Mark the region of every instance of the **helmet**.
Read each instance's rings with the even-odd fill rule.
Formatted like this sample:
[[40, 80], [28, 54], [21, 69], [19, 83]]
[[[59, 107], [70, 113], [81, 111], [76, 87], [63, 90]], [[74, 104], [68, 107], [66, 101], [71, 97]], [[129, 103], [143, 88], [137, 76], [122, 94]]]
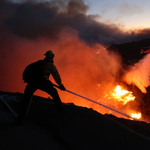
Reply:
[[44, 54], [47, 58], [48, 57], [53, 58], [54, 56], [54, 52], [50, 50], [48, 51]]

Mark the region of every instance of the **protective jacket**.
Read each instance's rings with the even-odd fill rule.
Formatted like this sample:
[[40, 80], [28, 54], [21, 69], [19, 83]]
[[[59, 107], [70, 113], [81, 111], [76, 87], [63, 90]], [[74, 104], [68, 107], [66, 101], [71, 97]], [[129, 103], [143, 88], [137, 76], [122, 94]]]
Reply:
[[53, 59], [51, 58], [46, 57], [44, 60], [45, 62], [43, 66], [43, 77], [47, 79], [48, 80], [50, 75], [52, 75], [54, 79], [58, 85], [62, 85], [60, 76], [56, 67], [53, 63]]

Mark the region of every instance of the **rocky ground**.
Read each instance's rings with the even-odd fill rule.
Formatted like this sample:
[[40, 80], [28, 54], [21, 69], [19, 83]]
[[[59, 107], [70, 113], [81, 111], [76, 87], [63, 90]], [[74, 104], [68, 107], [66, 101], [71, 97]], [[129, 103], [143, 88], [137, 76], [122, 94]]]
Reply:
[[[0, 150], [28, 150], [32, 149], [41, 150], [47, 150], [51, 149], [56, 150], [96, 150], [103, 149], [108, 150], [113, 149], [118, 150], [137, 149], [135, 150], [141, 149], [148, 150], [150, 145], [150, 124], [145, 122], [129, 120], [121, 118], [118, 118], [112, 115], [103, 115], [91, 109], [86, 108], [77, 106], [72, 103], [66, 104], [63, 110], [60, 113], [55, 106], [52, 100], [34, 96], [27, 118], [22, 125], [17, 125], [14, 115], [6, 106], [1, 100], [0, 103]], [[19, 109], [21, 98], [22, 100], [23, 95], [19, 93], [0, 92], [0, 98], [4, 100], [11, 107], [13, 111], [17, 114]]]

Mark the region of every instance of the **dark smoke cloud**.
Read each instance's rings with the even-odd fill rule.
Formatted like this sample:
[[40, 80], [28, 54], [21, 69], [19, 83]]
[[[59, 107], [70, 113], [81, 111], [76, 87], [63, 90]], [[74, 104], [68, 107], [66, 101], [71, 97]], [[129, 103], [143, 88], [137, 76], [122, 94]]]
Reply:
[[[150, 29], [146, 29], [137, 31], [123, 32], [117, 25], [113, 24], [107, 24], [96, 21], [94, 16], [85, 14], [88, 10], [89, 6], [85, 4], [83, 0], [69, 0], [47, 1], [42, 0], [40, 1], [29, 0], [27, 1], [23, 1], [19, 3], [14, 3], [10, 1], [0, 1], [1, 5], [0, 10], [5, 17], [4, 22], [7, 27], [7, 29], [11, 30], [14, 34], [18, 35], [21, 37], [31, 39], [35, 39], [42, 36], [47, 38], [54, 39], [58, 38], [58, 35], [62, 28], [68, 26], [78, 31], [79, 37], [85, 41], [90, 44], [95, 43], [99, 43], [105, 45], [117, 44], [131, 41], [135, 41], [140, 40], [145, 38], [149, 38], [150, 34]], [[10, 15], [5, 16], [6, 13]]]
[[[125, 33], [118, 27], [114, 24], [106, 24], [95, 21], [96, 14], [95, 16], [86, 14], [89, 6], [85, 4], [83, 0], [60, 0], [54, 1], [38, 0], [19, 0], [15, 3], [10, 0], [1, 0], [0, 3], [0, 57], [0, 68], [1, 72], [0, 77], [0, 81], [1, 89], [11, 91], [16, 87], [17, 87], [16, 91], [19, 91], [22, 86], [21, 80], [22, 72], [26, 65], [40, 58], [46, 50], [51, 49], [56, 50], [59, 55], [64, 51], [68, 54], [71, 48], [74, 50], [70, 57], [74, 56], [74, 54], [78, 55], [79, 51], [83, 51], [82, 52], [80, 59], [82, 60], [87, 52], [88, 46], [84, 43], [92, 45], [90, 51], [92, 52], [99, 51], [99, 48], [94, 48], [96, 42], [104, 45], [108, 45], [112, 44], [121, 43], [128, 41], [134, 41], [149, 37], [150, 33], [150, 29], [146, 29], [137, 31], [133, 31], [130, 33]], [[114, 63], [115, 65], [109, 69], [106, 74], [109, 72], [115, 76], [121, 67], [119, 66], [113, 74], [110, 70], [114, 70], [116, 63]], [[100, 67], [101, 63], [100, 62], [97, 68], [99, 73], [99, 69], [104, 67]], [[66, 59], [66, 55], [62, 55], [62, 60]], [[100, 75], [95, 73], [93, 76], [97, 76], [98, 79]], [[103, 54], [103, 58], [107, 57], [107, 53]], [[63, 65], [65, 66], [70, 63], [70, 60]], [[110, 58], [103, 62], [109, 61], [112, 56], [110, 54]], [[79, 42], [73, 42], [75, 38]], [[80, 48], [82, 44], [85, 45]], [[65, 28], [66, 32], [63, 32]], [[117, 60], [116, 58], [113, 60]]]

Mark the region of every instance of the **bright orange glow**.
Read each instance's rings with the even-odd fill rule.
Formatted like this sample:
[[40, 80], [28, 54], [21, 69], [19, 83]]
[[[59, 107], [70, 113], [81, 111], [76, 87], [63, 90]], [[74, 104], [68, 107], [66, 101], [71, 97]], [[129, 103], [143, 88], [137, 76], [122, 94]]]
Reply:
[[[135, 100], [135, 96], [132, 93], [132, 92], [125, 89], [122, 86], [118, 85], [114, 88], [113, 92], [107, 93], [104, 97], [106, 102], [107, 100], [108, 104], [110, 104], [114, 106], [118, 109], [122, 107], [122, 106], [127, 104], [127, 103]], [[124, 113], [130, 114], [131, 117], [136, 119], [140, 119], [141, 117], [141, 113], [134, 112], [134, 110], [132, 110], [132, 113], [130, 112], [131, 110], [126, 107], [126, 112]], [[113, 115], [113, 112], [112, 113]]]
[[135, 97], [133, 96], [132, 92], [122, 89], [121, 86], [117, 85], [114, 91], [115, 92], [111, 94], [115, 97], [113, 98], [117, 99], [119, 101], [123, 102], [123, 106], [124, 105], [130, 101], [134, 101]]
[[[126, 113], [131, 115], [129, 106], [121, 107], [130, 101], [134, 101], [134, 97], [130, 91], [125, 90], [120, 86], [115, 87], [112, 84], [118, 76], [118, 72], [122, 69], [122, 58], [118, 55], [114, 53], [110, 53], [102, 46], [98, 44], [92, 45], [92, 47], [88, 45], [84, 42], [78, 38], [78, 32], [69, 28], [70, 29], [64, 29], [60, 32], [60, 36], [59, 40], [55, 42], [52, 40], [47, 40], [40, 38], [38, 42], [36, 41], [24, 40], [21, 38], [13, 37], [13, 35], [10, 36], [13, 44], [14, 52], [9, 55], [6, 53], [7, 59], [1, 59], [3, 65], [0, 66], [4, 72], [1, 76], [1, 90], [5, 91], [14, 92], [23, 92], [26, 85], [22, 81], [22, 73], [25, 67], [29, 64], [40, 59], [44, 58], [44, 54], [49, 48], [53, 50], [56, 55], [55, 56], [54, 64], [55, 64], [59, 72], [62, 79], [62, 82], [67, 89], [76, 93], [95, 100], [99, 99], [99, 103], [102, 103], [115, 109]], [[63, 103], [73, 103], [80, 106], [91, 108], [103, 114], [110, 113], [120, 117], [120, 114], [117, 113], [99, 105], [93, 103], [69, 93], [57, 89], [57, 90]], [[34, 94], [39, 96], [46, 97], [50, 97], [48, 94], [38, 89]], [[8, 47], [6, 43], [3, 51], [7, 52]], [[53, 78], [50, 76], [52, 83], [56, 84]], [[11, 40], [9, 40], [5, 42], [7, 43]], [[21, 45], [21, 51], [19, 50]], [[15, 65], [17, 67], [11, 67]], [[7, 70], [9, 70], [9, 75], [7, 71]], [[14, 74], [15, 71], [18, 74]], [[141, 79], [138, 79], [140, 83]], [[132, 110], [133, 113], [136, 112]]]
[[132, 113], [131, 116], [133, 118], [140, 119], [141, 117], [141, 113]]

